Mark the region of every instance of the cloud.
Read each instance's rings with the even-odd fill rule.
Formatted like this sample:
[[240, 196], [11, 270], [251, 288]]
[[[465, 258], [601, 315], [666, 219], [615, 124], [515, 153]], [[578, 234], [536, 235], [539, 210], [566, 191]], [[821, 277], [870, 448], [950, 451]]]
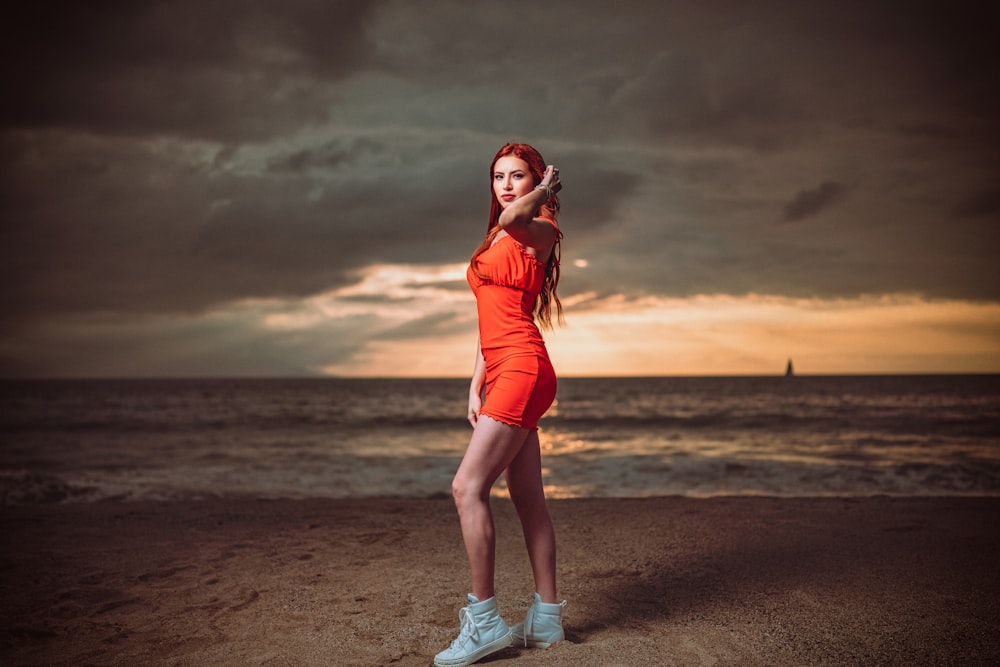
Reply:
[[29, 136], [6, 166], [4, 214], [8, 222], [0, 233], [5, 242], [0, 250], [11, 282], [2, 294], [6, 318], [71, 311], [160, 312], [195, 311], [215, 303], [253, 296], [314, 292], [342, 283], [348, 270], [365, 262], [338, 262], [337, 228], [330, 225], [324, 212], [309, 200], [308, 183], [287, 184], [213, 168], [214, 148], [175, 142], [137, 142], [127, 139], [103, 140], [53, 133]]
[[[40, 321], [24, 322], [24, 336], [0, 338], [0, 374], [11, 376], [115, 377], [138, 376], [228, 376], [248, 374], [264, 376], [291, 376], [348, 373], [380, 346], [407, 344], [422, 346], [429, 339], [437, 342], [436, 353], [455, 348], [457, 339], [463, 341], [468, 352], [462, 355], [464, 366], [475, 350], [475, 306], [470, 289], [455, 290], [456, 279], [464, 276], [465, 264], [422, 266], [389, 264], [366, 268], [352, 274], [347, 285], [308, 297], [258, 298], [234, 301], [197, 313], [180, 314], [134, 313], [68, 313]], [[402, 356], [394, 362], [400, 372], [419, 364]], [[391, 366], [387, 366], [372, 373], [393, 374]], [[430, 358], [428, 370], [441, 360]]]
[[356, 1], [314, 2], [303, 0], [247, 4], [239, 2], [177, 3], [163, 0], [125, 3], [60, 3], [55, 11], [50, 4], [20, 4], [4, 10], [0, 76], [7, 90], [16, 90], [0, 111], [0, 125], [10, 128], [64, 127], [114, 134], [163, 134], [230, 141], [265, 137], [304, 123], [322, 120], [334, 97], [330, 84], [346, 76], [364, 61], [370, 51], [364, 24], [381, 3]]
[[[216, 144], [174, 140], [138, 141], [128, 137], [104, 138], [55, 131], [22, 135], [8, 142], [4, 169], [6, 226], [0, 231], [0, 253], [10, 282], [0, 297], [6, 326], [67, 312], [193, 313], [245, 298], [307, 296], [348, 284], [352, 272], [378, 262], [452, 262], [466, 260], [485, 232], [488, 207], [488, 160], [496, 147], [450, 153], [440, 147], [461, 143], [450, 137], [411, 133], [335, 136], [312, 148], [281, 141], [221, 150]], [[570, 150], [562, 166], [576, 194], [566, 209], [571, 221], [567, 233], [577, 238], [610, 223], [614, 206], [632, 192], [639, 177]]]
[[1000, 188], [995, 188], [982, 191], [970, 196], [956, 206], [953, 213], [957, 216], [965, 218], [972, 217], [983, 217], [992, 216], [995, 220], [1000, 214]]
[[787, 222], [796, 222], [815, 215], [841, 201], [846, 195], [848, 188], [844, 184], [834, 181], [825, 181], [814, 189], [800, 190], [784, 208], [783, 215], [783, 220]]
[[[970, 0], [940, 6], [790, 3], [576, 3], [570, 19], [564, 6], [523, 2], [489, 5], [299, 1], [284, 3], [72, 3], [6, 6], [0, 19], [0, 78], [10, 93], [0, 114], [0, 251], [6, 278], [0, 297], [0, 336], [11, 368], [54, 368], [60, 350], [93, 354], [97, 329], [124, 350], [129, 336], [146, 340], [144, 326], [176, 320], [177, 355], [200, 345], [218, 352], [229, 332], [200, 324], [249, 302], [283, 303], [297, 315], [268, 310], [271, 323], [305, 317], [294, 305], [337, 292], [338, 306], [358, 315], [357, 336], [381, 337], [379, 351], [361, 344], [316, 365], [355, 370], [392, 356], [392, 345], [424, 335], [428, 355], [454, 316], [421, 300], [465, 293], [461, 275], [433, 295], [389, 297], [388, 304], [412, 309], [389, 323], [380, 295], [349, 291], [382, 266], [450, 266], [466, 262], [485, 230], [488, 203], [487, 161], [505, 140], [528, 140], [562, 168], [563, 296], [625, 299], [764, 294], [794, 298], [851, 299], [870, 294], [920, 294], [929, 299], [998, 301], [996, 211], [1000, 165], [995, 8]], [[272, 332], [245, 345], [283, 349], [284, 334]]]
[[385, 152], [385, 145], [368, 137], [337, 137], [317, 147], [307, 147], [273, 158], [268, 162], [267, 171], [278, 174], [301, 174], [316, 170], [334, 170], [343, 165], [359, 162]]
[[321, 374], [321, 365], [347, 362], [364, 349], [365, 340], [358, 336], [369, 318], [357, 317], [348, 322], [328, 318], [305, 330], [265, 326], [258, 306], [242, 303], [223, 310], [191, 316], [138, 316], [131, 314], [127, 317], [93, 315], [65, 316], [59, 319], [33, 325], [29, 334], [15, 341], [6, 339], [0, 343], [0, 373], [7, 377], [229, 377], [246, 375], [281, 377]]

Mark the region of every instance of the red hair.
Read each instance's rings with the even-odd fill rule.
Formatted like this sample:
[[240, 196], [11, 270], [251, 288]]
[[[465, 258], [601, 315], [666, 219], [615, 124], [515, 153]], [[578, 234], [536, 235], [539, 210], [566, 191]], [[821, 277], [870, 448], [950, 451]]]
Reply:
[[[542, 288], [534, 307], [534, 316], [542, 328], [551, 329], [551, 304], [555, 303], [559, 324], [563, 322], [561, 303], [556, 293], [560, 274], [561, 234], [558, 230], [558, 215], [560, 208], [558, 196], [554, 194], [550, 200], [539, 208], [538, 217], [551, 220], [557, 229], [557, 238], [547, 263]], [[493, 173], [496, 162], [502, 157], [511, 156], [521, 159], [527, 164], [535, 186], [541, 182], [546, 168], [546, 164], [541, 154], [532, 146], [522, 143], [507, 143], [497, 152], [490, 165], [489, 176], [490, 182], [491, 206], [486, 236], [483, 242], [475, 251], [471, 260], [473, 271], [483, 279], [476, 266], [477, 257], [490, 248], [500, 228], [498, 223], [502, 208], [493, 188]]]

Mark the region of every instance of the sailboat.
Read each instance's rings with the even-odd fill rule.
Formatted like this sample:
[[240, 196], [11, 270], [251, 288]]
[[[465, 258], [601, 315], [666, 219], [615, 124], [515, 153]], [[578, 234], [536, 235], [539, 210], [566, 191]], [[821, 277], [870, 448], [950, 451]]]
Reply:
[[790, 358], [787, 363], [785, 373], [785, 377], [790, 377], [794, 375], [793, 361]]

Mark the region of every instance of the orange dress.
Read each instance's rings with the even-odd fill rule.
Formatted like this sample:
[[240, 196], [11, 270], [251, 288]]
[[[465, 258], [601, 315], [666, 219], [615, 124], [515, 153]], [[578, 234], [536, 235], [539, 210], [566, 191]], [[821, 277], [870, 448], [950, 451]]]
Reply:
[[542, 288], [546, 265], [531, 255], [511, 236], [505, 235], [476, 259], [477, 267], [485, 279], [479, 277], [470, 265], [467, 271], [467, 279], [476, 297], [479, 321], [480, 343], [486, 370], [486, 395], [480, 414], [517, 427], [535, 430], [539, 420], [554, 400], [557, 386], [556, 377], [542, 337], [533, 317], [534, 304]]

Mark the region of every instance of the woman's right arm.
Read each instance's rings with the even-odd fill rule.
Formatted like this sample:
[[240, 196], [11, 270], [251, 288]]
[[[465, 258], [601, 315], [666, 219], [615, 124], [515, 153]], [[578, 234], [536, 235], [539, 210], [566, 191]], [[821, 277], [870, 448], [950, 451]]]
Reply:
[[477, 340], [477, 347], [476, 360], [470, 386], [468, 418], [471, 425], [475, 428], [482, 404], [482, 392], [486, 377], [485, 362], [481, 349], [481, 345]]
[[541, 260], [546, 261], [558, 236], [558, 231], [550, 221], [543, 222], [535, 217], [538, 213], [541, 206], [548, 201], [552, 194], [559, 192], [562, 187], [558, 170], [552, 165], [548, 165], [540, 184], [502, 210], [498, 219], [498, 224], [519, 243], [536, 249]]

